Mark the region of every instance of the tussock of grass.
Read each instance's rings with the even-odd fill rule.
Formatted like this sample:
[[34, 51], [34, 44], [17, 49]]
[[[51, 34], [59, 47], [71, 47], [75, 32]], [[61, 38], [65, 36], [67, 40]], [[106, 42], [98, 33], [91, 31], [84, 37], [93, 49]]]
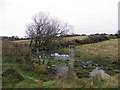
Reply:
[[35, 81], [29, 78], [26, 78], [25, 80], [21, 82], [16, 84], [15, 87], [16, 88], [41, 88], [43, 83], [44, 82], [39, 80], [39, 82], [35, 82]]
[[[104, 80], [102, 79], [100, 79], [99, 75], [93, 78], [94, 79], [84, 78], [80, 78], [75, 80], [67, 79], [63, 78], [63, 79], [54, 80], [50, 80], [48, 79], [47, 81], [43, 80], [47, 77], [41, 77], [41, 76], [40, 72], [39, 74], [32, 71], [24, 71], [24, 72], [18, 69], [16, 69], [20, 71], [18, 72], [21, 72], [21, 75], [24, 76], [25, 79], [24, 80], [14, 84], [14, 87], [15, 88], [117, 88], [118, 86], [118, 77], [117, 75], [113, 76], [111, 76], [111, 77]], [[5, 85], [7, 86], [5, 87], [11, 87], [13, 84], [14, 83], [10, 83]]]
[[85, 88], [118, 88], [118, 76], [117, 75], [113, 76], [111, 76], [108, 78], [100, 79], [102, 78], [98, 75], [95, 76], [91, 79], [86, 82], [86, 84]]

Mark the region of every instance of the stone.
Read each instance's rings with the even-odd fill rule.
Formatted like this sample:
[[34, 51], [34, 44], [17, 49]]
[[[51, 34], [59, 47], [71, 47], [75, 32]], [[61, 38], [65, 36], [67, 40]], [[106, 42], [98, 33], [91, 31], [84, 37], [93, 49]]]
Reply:
[[97, 75], [99, 75], [101, 79], [102, 80], [106, 80], [104, 79], [110, 78], [110, 75], [106, 73], [105, 72], [104, 70], [100, 69], [97, 67], [97, 68], [91, 71], [89, 76], [91, 77], [89, 78], [92, 78]]
[[55, 53], [50, 55], [52, 56], [51, 57], [55, 58], [53, 59], [55, 60], [59, 60], [64, 61], [69, 60], [69, 55], [65, 54], [61, 54]]
[[58, 79], [60, 77], [66, 77], [66, 74], [68, 70], [68, 67], [66, 66], [58, 66], [60, 67], [56, 66], [52, 66], [48, 68], [48, 77], [52, 79]]

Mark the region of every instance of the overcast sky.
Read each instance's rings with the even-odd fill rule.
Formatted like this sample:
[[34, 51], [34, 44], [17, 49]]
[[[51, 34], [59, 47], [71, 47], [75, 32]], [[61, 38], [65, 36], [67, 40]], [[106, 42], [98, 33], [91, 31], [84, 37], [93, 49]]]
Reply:
[[12, 35], [16, 36], [23, 37], [27, 34], [25, 34], [26, 27], [31, 21], [34, 14], [37, 13], [41, 12], [41, 11], [49, 13], [50, 15], [54, 17], [54, 16], [57, 17], [62, 20], [69, 23], [69, 24], [73, 25], [74, 28], [73, 29], [74, 33], [80, 34], [85, 33], [85, 34], [98, 33], [116, 33], [118, 29], [118, 1], [120, 0], [0, 0], [0, 36], [12, 36]]

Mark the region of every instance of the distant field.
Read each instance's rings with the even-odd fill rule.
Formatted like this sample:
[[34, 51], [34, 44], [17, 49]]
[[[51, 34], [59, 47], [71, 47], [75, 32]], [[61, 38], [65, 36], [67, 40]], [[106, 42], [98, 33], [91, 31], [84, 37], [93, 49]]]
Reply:
[[[82, 45], [80, 45], [76, 46], [76, 50], [79, 57], [80, 56], [81, 57], [77, 59], [86, 60], [91, 59], [95, 60], [98, 59], [113, 60], [118, 60], [118, 39], [112, 39], [105, 41], [101, 42], [88, 44]], [[66, 37], [66, 39], [71, 40], [77, 39], [81, 39], [81, 40], [86, 38], [88, 36], [76, 36], [74, 37]], [[16, 41], [12, 41], [20, 44], [27, 44], [31, 41], [29, 40], [18, 40]], [[63, 53], [65, 52], [66, 54], [68, 51], [67, 49], [67, 51], [63, 49], [59, 50]]]
[[[69, 41], [76, 39], [82, 40], [88, 37], [86, 36], [76, 36], [72, 37], [65, 37], [64, 39], [68, 40]], [[20, 44], [27, 44], [31, 41], [29, 40], [15, 40], [17, 41], [12, 41]]]
[[[112, 60], [117, 60], [118, 58], [118, 39], [111, 39], [106, 41], [95, 43], [82, 45], [76, 46], [76, 49], [79, 53], [80, 51], [81, 56], [80, 54], [81, 58], [79, 59], [97, 59], [95, 58], [102, 59], [107, 59], [105, 58]], [[88, 36], [76, 36], [72, 37], [64, 37], [68, 40], [80, 39], [81, 40], [86, 38]], [[15, 40], [17, 41], [12, 41], [14, 42], [22, 44], [22, 43], [25, 44], [27, 44], [31, 41], [29, 40]]]
[[76, 50], [79, 51], [80, 57], [80, 59], [85, 59], [83, 60], [88, 59], [93, 59], [97, 60], [95, 59], [102, 60], [100, 59], [109, 60], [118, 60], [118, 39], [113, 39], [105, 41], [102, 42], [89, 44], [76, 46]]
[[76, 39], [82, 40], [88, 37], [89, 36], [75, 36], [71, 37], [66, 37], [64, 38], [70, 41]]
[[27, 44], [31, 41], [29, 40], [15, 40], [17, 41], [12, 41], [20, 44]]

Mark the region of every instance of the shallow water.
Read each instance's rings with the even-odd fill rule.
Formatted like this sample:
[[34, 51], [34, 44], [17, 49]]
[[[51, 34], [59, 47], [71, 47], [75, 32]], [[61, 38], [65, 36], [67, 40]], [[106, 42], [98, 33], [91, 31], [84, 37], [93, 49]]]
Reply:
[[49, 70], [48, 73], [49, 71], [48, 76], [51, 78], [56, 77], [58, 75], [65, 76], [63, 75], [67, 72], [68, 68], [65, 64], [64, 66], [57, 66], [51, 67], [47, 70]]

